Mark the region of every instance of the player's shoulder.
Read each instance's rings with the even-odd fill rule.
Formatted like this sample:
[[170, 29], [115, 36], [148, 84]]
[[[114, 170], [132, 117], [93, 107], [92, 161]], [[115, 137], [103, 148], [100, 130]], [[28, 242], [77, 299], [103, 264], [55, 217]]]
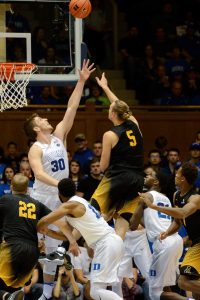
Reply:
[[199, 210], [200, 208], [200, 195], [198, 194], [193, 194], [189, 197], [188, 202], [194, 202], [199, 204]]
[[30, 159], [30, 155], [31, 156], [35, 154], [43, 152], [42, 151], [42, 147], [41, 143], [36, 141], [30, 148], [29, 151], [28, 155]]

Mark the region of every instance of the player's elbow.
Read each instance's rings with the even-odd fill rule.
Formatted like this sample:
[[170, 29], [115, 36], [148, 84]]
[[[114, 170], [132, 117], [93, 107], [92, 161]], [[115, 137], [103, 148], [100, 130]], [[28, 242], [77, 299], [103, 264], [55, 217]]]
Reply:
[[100, 162], [100, 168], [101, 172], [103, 172], [104, 173], [108, 167], [108, 164], [102, 162], [101, 164]]

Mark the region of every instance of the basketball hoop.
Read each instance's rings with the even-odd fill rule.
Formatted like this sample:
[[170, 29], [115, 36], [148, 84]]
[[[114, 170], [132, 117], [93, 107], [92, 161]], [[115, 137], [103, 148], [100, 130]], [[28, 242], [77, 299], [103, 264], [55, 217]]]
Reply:
[[16, 109], [20, 107], [27, 106], [26, 91], [26, 86], [28, 85], [31, 74], [32, 74], [37, 70], [37, 66], [33, 64], [29, 63], [18, 63], [12, 62], [14, 63], [0, 63], [0, 110], [1, 112], [7, 109], [13, 108]]

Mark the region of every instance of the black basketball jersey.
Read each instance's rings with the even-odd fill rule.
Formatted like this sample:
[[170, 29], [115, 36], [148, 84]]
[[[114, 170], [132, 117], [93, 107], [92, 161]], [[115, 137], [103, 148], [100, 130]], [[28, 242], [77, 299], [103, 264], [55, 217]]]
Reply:
[[36, 227], [39, 220], [44, 216], [51, 212], [45, 205], [27, 195], [21, 194], [17, 195], [6, 195], [0, 198], [0, 219], [2, 220], [3, 228], [2, 227], [3, 233], [3, 238], [6, 240], [11, 239], [11, 238], [28, 240], [31, 243], [37, 244], [38, 239], [37, 238], [37, 229]]
[[111, 151], [110, 165], [109, 169], [113, 167], [119, 167], [132, 169], [136, 171], [142, 172], [143, 168], [143, 138], [141, 133], [136, 123], [130, 120], [127, 120], [120, 125], [114, 126], [111, 130], [119, 137], [119, 141], [116, 144]]
[[[199, 231], [200, 225], [200, 210], [197, 210], [195, 213], [189, 216], [183, 220], [184, 225], [186, 228], [189, 238], [192, 242], [193, 245], [199, 242], [200, 242], [200, 229]], [[181, 208], [185, 206], [187, 204], [190, 197], [191, 196], [196, 194], [198, 193], [194, 190], [196, 189], [192, 189], [184, 195], [182, 196], [180, 196], [180, 191], [178, 191], [175, 195], [175, 203], [174, 201], [175, 206]]]

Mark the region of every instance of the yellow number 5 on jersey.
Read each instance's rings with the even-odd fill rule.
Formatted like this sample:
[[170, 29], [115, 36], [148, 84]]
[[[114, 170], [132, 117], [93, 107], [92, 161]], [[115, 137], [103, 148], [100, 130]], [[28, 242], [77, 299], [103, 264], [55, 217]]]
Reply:
[[31, 203], [26, 204], [25, 202], [21, 201], [19, 201], [19, 217], [22, 217], [30, 219], [36, 219], [36, 208], [35, 204]]
[[134, 135], [132, 130], [128, 130], [127, 132], [126, 130], [126, 134], [128, 138], [130, 141], [129, 143], [131, 147], [133, 147], [137, 145], [137, 143], [135, 135]]

